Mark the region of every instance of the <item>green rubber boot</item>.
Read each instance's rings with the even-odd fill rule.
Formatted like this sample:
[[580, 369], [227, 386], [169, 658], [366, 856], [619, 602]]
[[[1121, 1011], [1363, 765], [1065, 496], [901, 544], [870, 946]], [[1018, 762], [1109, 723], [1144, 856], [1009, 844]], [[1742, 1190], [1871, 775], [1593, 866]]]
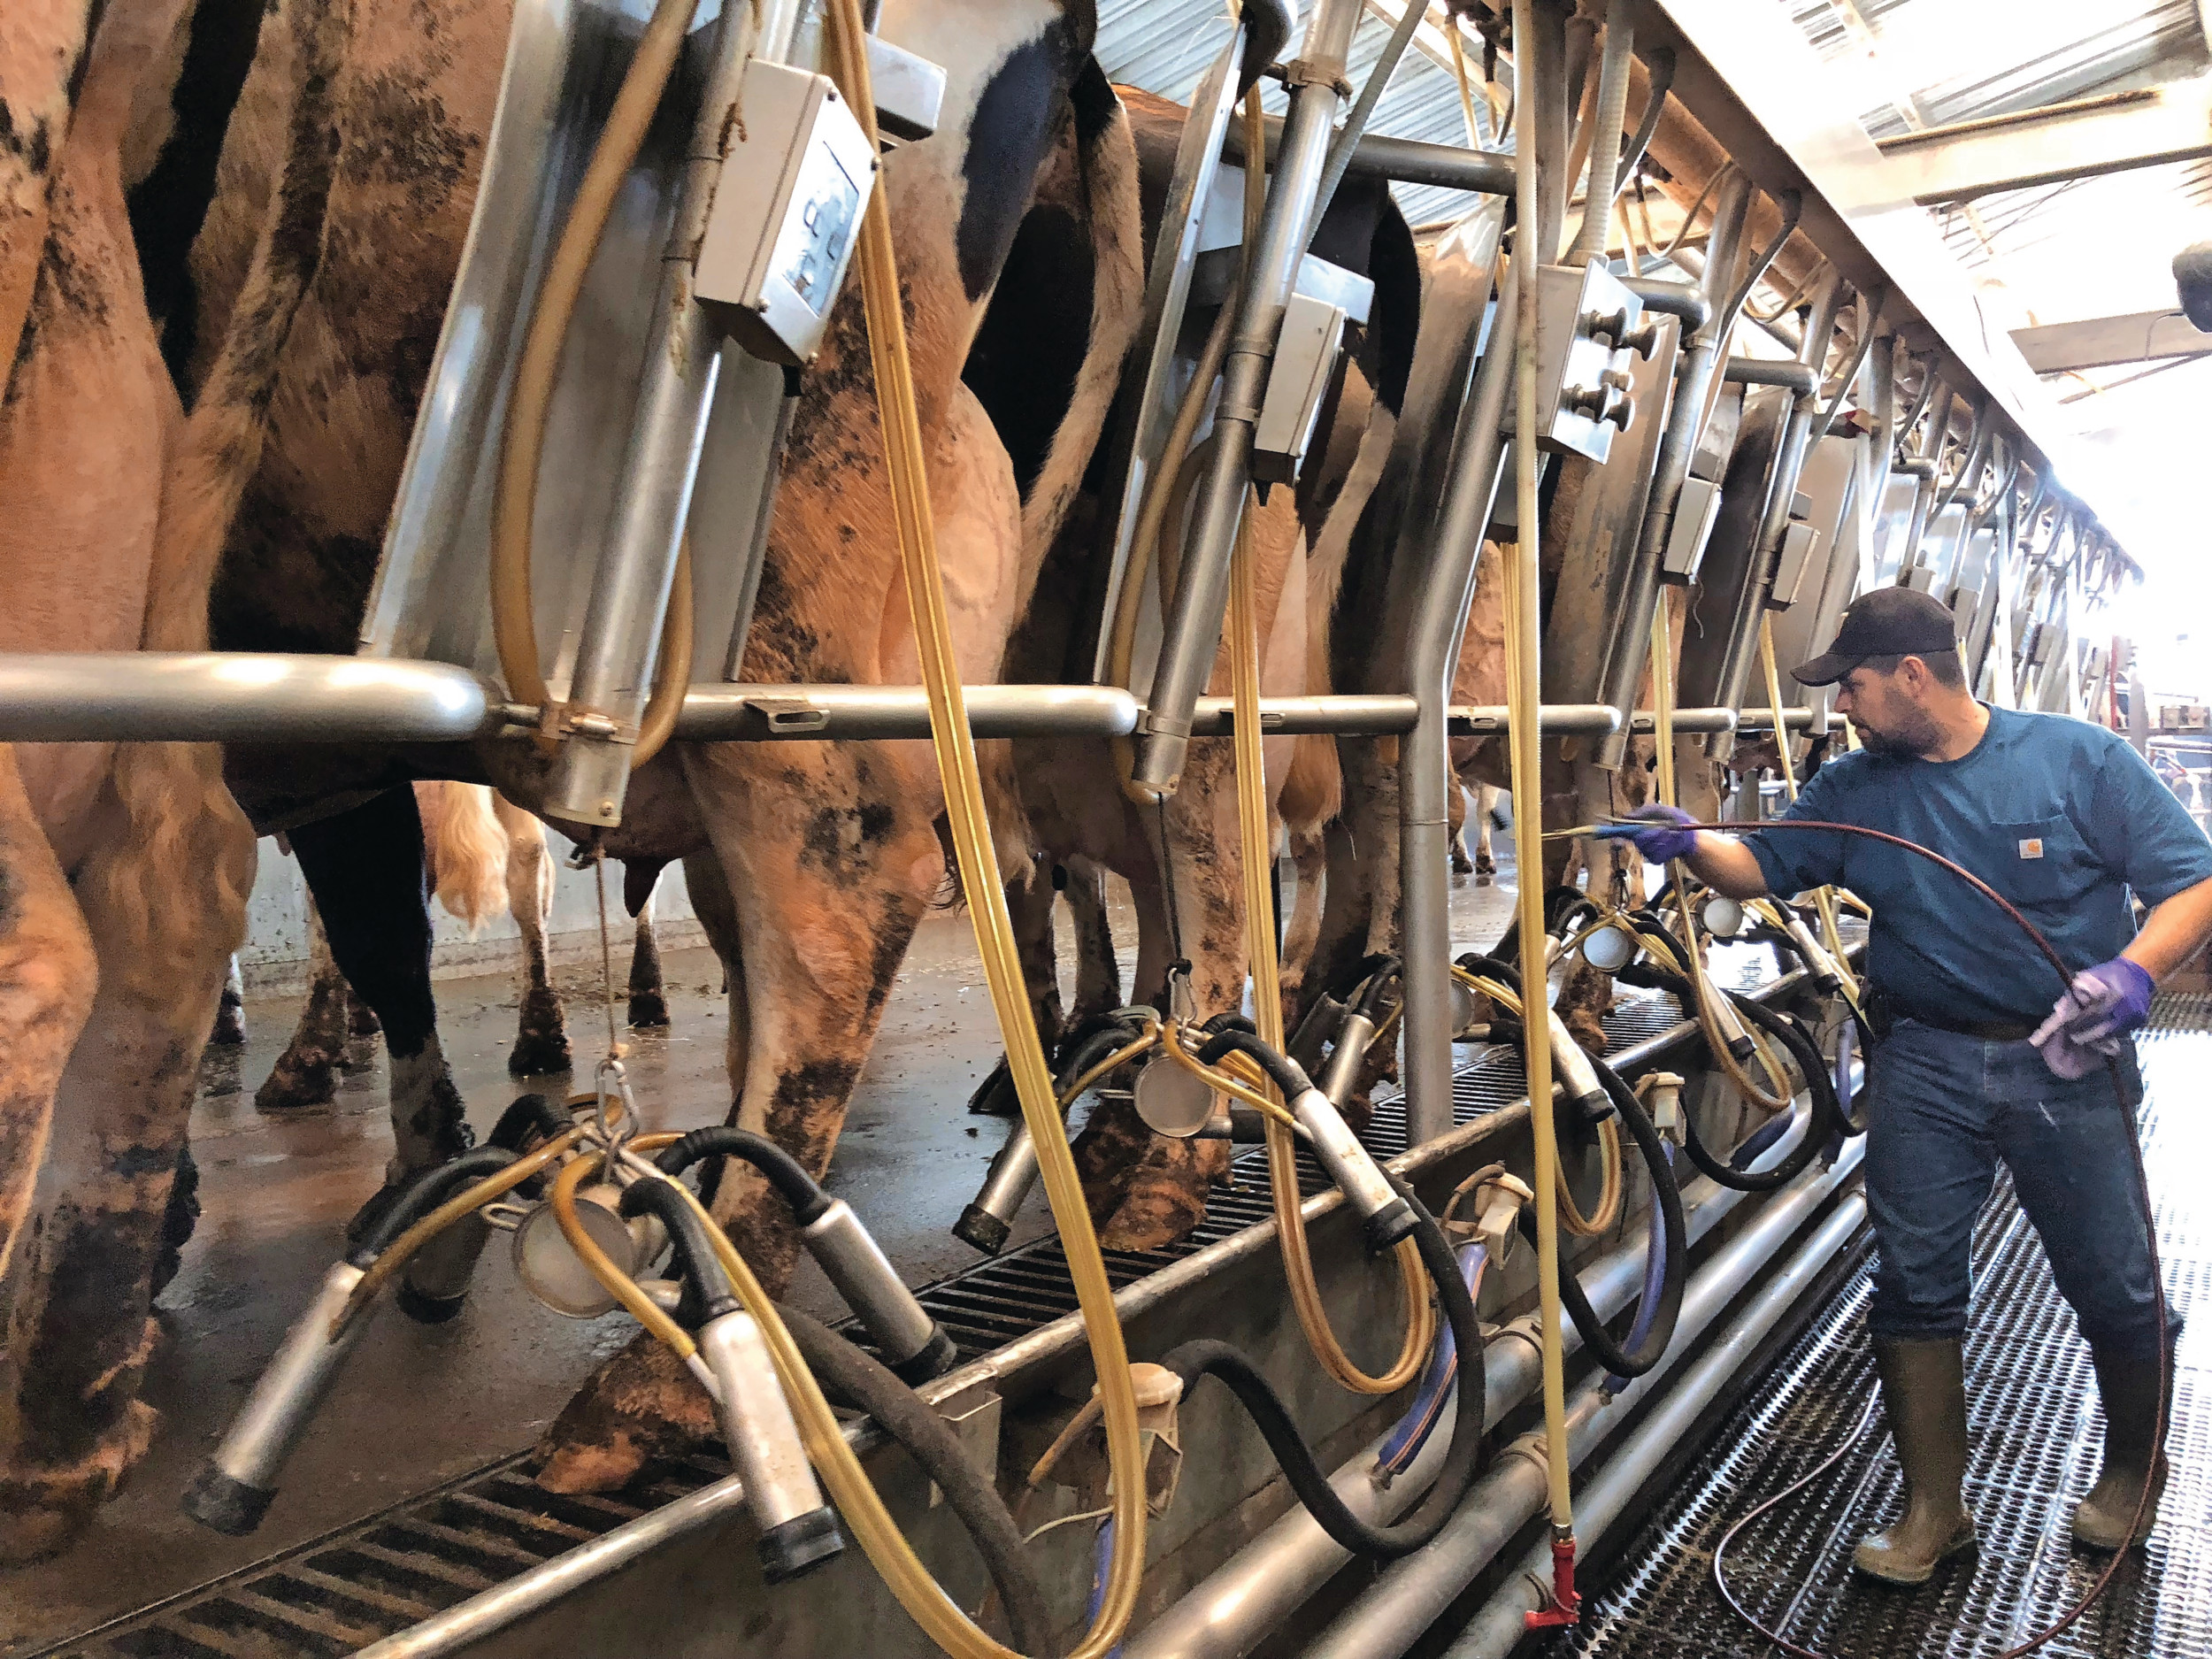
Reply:
[[[2092, 1349], [2107, 1422], [2105, 1450], [2100, 1479], [2074, 1512], [2072, 1530], [2078, 1542], [2098, 1550], [2113, 1551], [2141, 1542], [2153, 1526], [2169, 1470], [2162, 1450], [2163, 1427], [2157, 1420], [2162, 1375], [2160, 1364], [2147, 1358], [2124, 1356]], [[2152, 1488], [2139, 1526], [2131, 1527], [2147, 1473]]]
[[1961, 1497], [1968, 1450], [1962, 1342], [1956, 1340], [1876, 1341], [1884, 1404], [1906, 1480], [1906, 1506], [1903, 1515], [1889, 1527], [1864, 1539], [1852, 1558], [1858, 1571], [1882, 1580], [1908, 1586], [1925, 1584], [1943, 1560], [1975, 1546], [1974, 1523]]

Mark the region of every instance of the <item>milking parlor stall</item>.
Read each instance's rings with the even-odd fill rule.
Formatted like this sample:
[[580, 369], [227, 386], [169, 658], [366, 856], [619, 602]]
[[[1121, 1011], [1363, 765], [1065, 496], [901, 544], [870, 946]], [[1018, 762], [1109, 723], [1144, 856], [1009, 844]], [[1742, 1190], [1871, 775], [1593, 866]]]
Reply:
[[2212, 860], [2200, 803], [2204, 457], [2175, 439], [2212, 341], [2212, 52], [2200, 6], [1886, 0], [12, 0], [0, 25], [0, 1655], [1271, 1657], [2197, 1655], [2212, 1624], [2212, 1349], [2188, 1317], [2211, 1270], [2195, 1093], [2212, 1058]]

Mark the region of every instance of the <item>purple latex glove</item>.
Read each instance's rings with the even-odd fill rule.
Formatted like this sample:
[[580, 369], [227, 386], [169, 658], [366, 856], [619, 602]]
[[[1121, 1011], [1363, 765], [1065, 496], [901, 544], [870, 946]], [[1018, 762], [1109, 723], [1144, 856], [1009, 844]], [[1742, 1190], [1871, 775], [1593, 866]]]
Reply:
[[1615, 834], [1631, 840], [1645, 860], [1661, 864], [1689, 856], [1695, 849], [1697, 832], [1681, 826], [1695, 823], [1694, 816], [1678, 808], [1655, 803], [1637, 810], [1630, 818], [1642, 824], [1624, 824], [1609, 826]]
[[2031, 1040], [2054, 1074], [2071, 1080], [2085, 1075], [2100, 1059], [2118, 1054], [2121, 1036], [2147, 1024], [2155, 987], [2150, 973], [2133, 961], [2121, 957], [2078, 973]]

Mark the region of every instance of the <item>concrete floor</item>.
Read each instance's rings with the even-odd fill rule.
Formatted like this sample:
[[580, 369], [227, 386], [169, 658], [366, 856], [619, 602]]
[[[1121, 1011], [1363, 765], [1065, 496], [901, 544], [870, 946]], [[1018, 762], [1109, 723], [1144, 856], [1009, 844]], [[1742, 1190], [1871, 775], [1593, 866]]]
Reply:
[[[381, 1308], [287, 1472], [282, 1492], [254, 1537], [226, 1540], [185, 1519], [176, 1500], [340, 1248], [343, 1223], [378, 1184], [391, 1145], [380, 1041], [365, 1041], [333, 1106], [281, 1119], [256, 1112], [252, 1095], [289, 1034], [296, 998], [250, 1001], [244, 1048], [211, 1052], [191, 1126], [204, 1211], [179, 1275], [157, 1306], [163, 1338], [144, 1394], [163, 1417], [152, 1450], [77, 1547], [50, 1562], [0, 1573], [0, 1655], [19, 1655], [337, 1527], [530, 1445], [596, 1362], [626, 1344], [635, 1328], [625, 1316], [574, 1323], [545, 1311], [517, 1283], [501, 1239], [486, 1254], [467, 1311], [445, 1326], [424, 1327]], [[855, 1096], [829, 1183], [864, 1219], [911, 1285], [934, 1281], [978, 1259], [947, 1230], [976, 1190], [1005, 1125], [961, 1109], [1001, 1049], [966, 915], [928, 917], [890, 998], [875, 1051]], [[634, 1034], [628, 1070], [648, 1128], [683, 1128], [722, 1120], [726, 1104], [720, 967], [709, 951], [690, 949], [666, 957], [672, 1028]], [[503, 1067], [517, 1019], [513, 981], [499, 975], [439, 983], [442, 1039], [480, 1136], [520, 1089]], [[1489, 944], [1504, 930], [1513, 888], [1456, 883], [1453, 905], [1456, 948]], [[595, 969], [562, 975], [579, 1064], [594, 1063], [604, 1044]], [[842, 1313], [826, 1283], [807, 1263], [794, 1299], [818, 1313]], [[1041, 1191], [1017, 1221], [1016, 1245], [1050, 1229]], [[1125, 902], [1114, 907], [1125, 983], [1133, 965], [1134, 919]], [[1063, 912], [1062, 962], [1072, 962]]]

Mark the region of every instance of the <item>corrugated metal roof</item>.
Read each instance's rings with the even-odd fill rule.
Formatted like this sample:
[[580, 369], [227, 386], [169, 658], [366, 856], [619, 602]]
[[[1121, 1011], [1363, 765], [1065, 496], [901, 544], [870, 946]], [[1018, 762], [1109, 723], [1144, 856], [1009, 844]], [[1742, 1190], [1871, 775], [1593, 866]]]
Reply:
[[[1865, 129], [1875, 138], [2201, 74], [2210, 58], [2200, 0], [1778, 0], [1838, 74], [1849, 76]], [[1974, 278], [1978, 303], [1991, 335], [2017, 327], [2176, 308], [2170, 259], [2183, 246], [2212, 238], [2212, 161], [2177, 163], [1996, 195], [1931, 211], [1950, 250]], [[2175, 416], [2212, 386], [2212, 360], [2170, 366], [2125, 365], [2047, 378], [2103, 476], [2085, 481], [2106, 522], [2147, 569], [2174, 572], [2137, 622], [2152, 628], [2184, 593], [2182, 568], [2200, 564], [2212, 485], [2192, 422]]]
[[[1220, 0], [1100, 0], [1097, 57], [1108, 77], [1180, 102], [1187, 99], [1229, 37], [1229, 16]], [[1466, 142], [1466, 130], [1455, 76], [1417, 48], [1409, 50], [1377, 109], [1370, 131], [1386, 135], [1459, 144]], [[1398, 187], [1394, 192], [1402, 210], [1414, 224], [1457, 216], [1473, 204], [1468, 193], [1420, 187]], [[1390, 36], [1390, 25], [1371, 11], [1363, 17], [1348, 56], [1348, 79], [1362, 86]], [[1269, 110], [1279, 114], [1285, 104], [1280, 88], [1269, 84], [1263, 97]], [[1309, 7], [1293, 8], [1302, 31]], [[1471, 50], [1471, 65], [1479, 71], [1479, 57]]]
[[[1839, 74], [1870, 135], [1878, 137], [2198, 74], [2212, 61], [2197, 0], [1777, 0]], [[1947, 242], [1973, 279], [1991, 338], [2017, 326], [2172, 307], [2171, 255], [2185, 244], [2212, 238], [2212, 162], [2193, 162], [1988, 196], [1965, 205], [1931, 210]], [[2140, 425], [2172, 404], [2149, 389], [2100, 392], [2136, 372], [2124, 368], [2069, 377], [2058, 395], [2091, 392], [2066, 408], [2115, 457], [2113, 495], [2097, 496], [2109, 525], [2139, 554], [2161, 537], [2161, 526], [2212, 518], [2212, 468], [2195, 467], [2207, 513], [2193, 517], [2159, 456], [2173, 421], [2153, 432]], [[1110, 77], [1178, 100], [1187, 97], [1229, 35], [1225, 0], [1100, 0], [1099, 58]], [[1372, 130], [1386, 134], [1459, 144], [1466, 135], [1454, 75], [1416, 46], [1379, 104]], [[1456, 216], [1472, 204], [1463, 193], [1400, 186], [1397, 199], [1414, 224]], [[1351, 80], [1360, 84], [1386, 41], [1396, 0], [1364, 16], [1352, 53]], [[2164, 374], [2147, 387], [2170, 393], [2212, 376], [2201, 365]], [[1269, 107], [1282, 108], [1279, 88], [1268, 88]], [[2187, 550], [2201, 553], [2200, 528]]]

